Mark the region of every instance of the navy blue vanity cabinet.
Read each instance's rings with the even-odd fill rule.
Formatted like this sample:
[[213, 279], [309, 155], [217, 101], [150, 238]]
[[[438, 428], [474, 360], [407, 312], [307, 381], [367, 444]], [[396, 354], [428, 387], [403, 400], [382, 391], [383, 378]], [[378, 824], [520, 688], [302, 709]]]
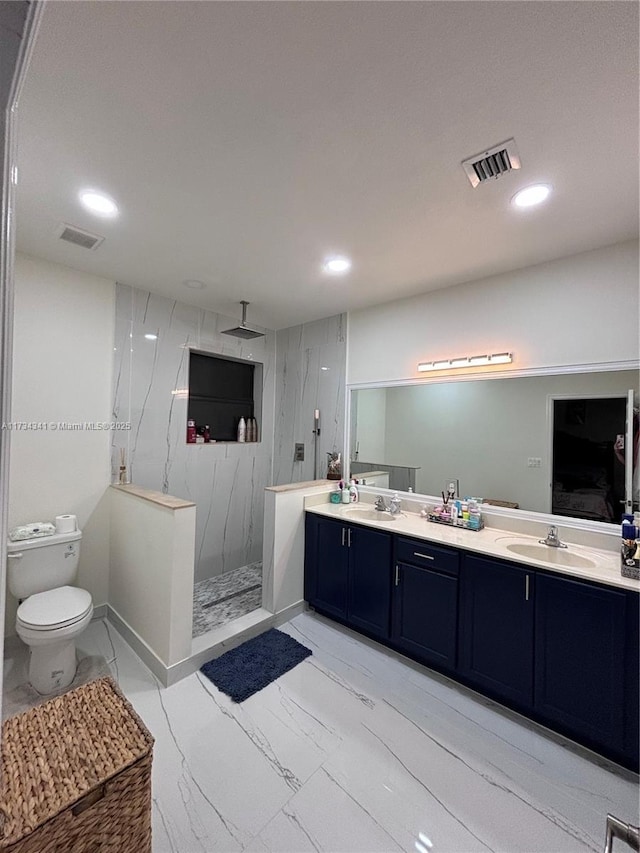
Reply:
[[638, 595], [633, 592], [540, 572], [536, 581], [535, 712], [553, 724], [556, 729], [615, 758], [638, 763], [638, 643], [637, 639]]
[[305, 577], [305, 597], [311, 604], [327, 614], [345, 620], [347, 613], [348, 565], [349, 553], [346, 544], [347, 538], [346, 534], [347, 526], [337, 521], [306, 514]]
[[347, 538], [350, 560], [347, 616], [349, 623], [371, 635], [388, 640], [389, 634], [391, 591], [391, 557], [392, 551], [390, 535], [370, 528], [350, 525], [348, 529]]
[[306, 513], [305, 575], [305, 598], [318, 611], [334, 617], [373, 637], [389, 639], [391, 580], [391, 536], [384, 532]]
[[433, 546], [424, 541], [397, 537], [395, 543], [395, 555], [391, 637], [393, 644], [421, 662], [446, 670], [454, 670], [456, 663], [458, 612], [458, 586], [459, 556], [457, 552], [440, 547]]
[[459, 652], [458, 670], [466, 681], [496, 699], [503, 699], [517, 708], [528, 709], [533, 705], [534, 616], [535, 572], [526, 569], [466, 554], [463, 559], [461, 569]]

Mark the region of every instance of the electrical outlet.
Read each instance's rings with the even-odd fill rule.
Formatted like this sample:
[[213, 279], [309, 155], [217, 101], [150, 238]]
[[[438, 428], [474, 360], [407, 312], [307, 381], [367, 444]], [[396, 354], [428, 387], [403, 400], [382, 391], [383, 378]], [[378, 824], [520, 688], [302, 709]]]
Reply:
[[532, 468], [541, 468], [542, 463], [542, 459], [539, 457], [528, 457], [527, 463], [527, 467]]
[[444, 488], [445, 495], [450, 491], [450, 487], [453, 486], [454, 496], [457, 497], [460, 495], [459, 478], [449, 478]]
[[295, 443], [294, 456], [294, 461], [299, 462], [304, 461], [305, 456], [304, 453], [304, 443]]

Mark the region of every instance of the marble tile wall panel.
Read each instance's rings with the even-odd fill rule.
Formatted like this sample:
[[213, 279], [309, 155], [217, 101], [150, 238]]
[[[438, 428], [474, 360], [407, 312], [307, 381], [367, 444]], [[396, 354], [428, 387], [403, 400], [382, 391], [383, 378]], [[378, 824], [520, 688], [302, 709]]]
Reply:
[[[326, 473], [327, 452], [336, 450], [344, 454], [345, 379], [346, 375], [346, 314], [336, 316], [286, 329], [277, 332], [276, 426], [274, 444], [274, 485], [314, 479], [314, 409], [320, 409], [320, 439], [318, 445], [318, 476], [324, 477]], [[294, 462], [294, 445], [297, 441], [305, 444], [305, 461]]]
[[[117, 479], [120, 447], [125, 448], [130, 479], [135, 484], [194, 501], [197, 505], [195, 580], [200, 580], [261, 559], [264, 487], [271, 484], [272, 442], [274, 427], [275, 333], [269, 331], [264, 338], [245, 341], [221, 334], [221, 330], [238, 325], [238, 319], [206, 311], [154, 294], [118, 285], [116, 295], [116, 338], [114, 374], [113, 420], [132, 425], [130, 430], [114, 431], [112, 442], [112, 476]], [[242, 445], [231, 443], [186, 445], [186, 437], [189, 348], [256, 361], [263, 365], [262, 413], [258, 420], [261, 442]], [[157, 340], [146, 340], [145, 334], [157, 334]]]

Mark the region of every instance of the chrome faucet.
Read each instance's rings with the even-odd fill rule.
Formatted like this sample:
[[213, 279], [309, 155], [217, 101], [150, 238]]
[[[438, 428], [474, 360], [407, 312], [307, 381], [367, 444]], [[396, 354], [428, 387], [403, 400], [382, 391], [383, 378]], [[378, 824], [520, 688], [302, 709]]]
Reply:
[[625, 842], [633, 850], [640, 851], [640, 831], [638, 827], [626, 823], [608, 813], [606, 823], [605, 853], [612, 853], [613, 839], [617, 838]]
[[569, 547], [566, 544], [562, 543], [558, 536], [558, 528], [554, 525], [550, 525], [548, 533], [546, 539], [540, 539], [539, 542], [540, 544], [544, 544], [550, 547], [561, 548], [565, 548]]
[[374, 505], [376, 510], [382, 512], [389, 512], [389, 508], [386, 504], [383, 496], [379, 495], [376, 499]]

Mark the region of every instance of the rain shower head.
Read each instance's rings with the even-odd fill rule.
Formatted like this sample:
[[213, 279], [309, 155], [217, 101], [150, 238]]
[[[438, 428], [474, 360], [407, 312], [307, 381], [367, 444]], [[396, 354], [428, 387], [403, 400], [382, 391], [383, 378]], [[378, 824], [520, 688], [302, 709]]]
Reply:
[[227, 330], [223, 330], [222, 333], [237, 337], [243, 339], [250, 339], [264, 336], [265, 333], [250, 329], [246, 325], [246, 313], [247, 307], [250, 303], [242, 299], [240, 303], [242, 306], [242, 318], [240, 326], [235, 327]]

